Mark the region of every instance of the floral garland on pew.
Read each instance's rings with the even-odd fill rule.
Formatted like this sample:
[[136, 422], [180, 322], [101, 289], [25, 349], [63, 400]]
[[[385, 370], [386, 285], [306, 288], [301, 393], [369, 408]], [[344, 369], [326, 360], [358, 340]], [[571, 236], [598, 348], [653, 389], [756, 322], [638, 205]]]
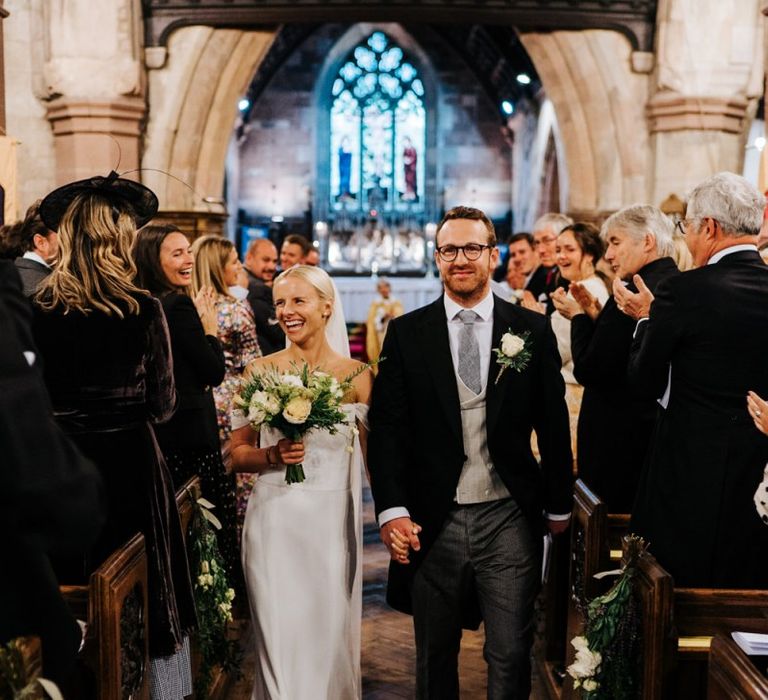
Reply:
[[0, 646], [0, 700], [31, 700], [41, 697], [40, 693], [41, 687], [52, 700], [63, 700], [63, 697], [55, 683], [45, 678], [30, 678], [26, 667], [22, 650], [22, 640], [14, 639], [5, 644]]
[[618, 574], [619, 578], [607, 593], [596, 597], [587, 603], [585, 632], [570, 641], [576, 652], [575, 662], [566, 669], [573, 680], [574, 688], [581, 688], [583, 700], [629, 700], [637, 697], [640, 656], [639, 612], [633, 584], [638, 559], [647, 548], [646, 541], [635, 535], [627, 535], [624, 539], [627, 564], [620, 570], [600, 573], [597, 577]]
[[232, 621], [232, 603], [235, 597], [235, 591], [229, 585], [222, 556], [219, 549], [215, 531], [222, 528], [221, 522], [211, 511], [215, 506], [204, 498], [195, 499], [192, 493], [193, 513], [189, 528], [190, 570], [198, 574], [193, 574], [194, 594], [198, 620], [198, 639], [201, 661], [194, 683], [195, 697], [201, 700], [208, 699], [214, 670], [217, 666], [239, 678], [242, 655], [238, 640], [228, 638], [228, 623]]

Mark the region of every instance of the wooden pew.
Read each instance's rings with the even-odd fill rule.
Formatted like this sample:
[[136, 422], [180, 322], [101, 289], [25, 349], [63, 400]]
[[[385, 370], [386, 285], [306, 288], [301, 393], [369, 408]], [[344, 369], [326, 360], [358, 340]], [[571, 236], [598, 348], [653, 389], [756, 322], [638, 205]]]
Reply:
[[[538, 651], [536, 661], [538, 670], [549, 699], [560, 698], [566, 700], [572, 696], [572, 685], [567, 676], [563, 682], [562, 674], [566, 666], [573, 662], [574, 650], [569, 641], [583, 631], [583, 618], [580, 608], [584, 601], [602, 592], [606, 584], [594, 579], [594, 574], [604, 569], [604, 552], [606, 524], [606, 515], [604, 505], [581, 480], [577, 480], [574, 489], [574, 504], [570, 528], [570, 559], [568, 567], [560, 566], [551, 571], [553, 579], [547, 590], [545, 627], [543, 648]], [[562, 544], [567, 543], [567, 539], [562, 537]], [[552, 557], [557, 556], [556, 548]]]
[[181, 522], [182, 531], [186, 543], [189, 527], [193, 513], [193, 499], [197, 501], [201, 496], [200, 478], [196, 476], [186, 481], [176, 493], [176, 502]]
[[765, 674], [768, 667], [768, 661], [763, 657], [764, 667], [763, 673], [730, 637], [719, 634], [712, 639], [709, 658], [707, 700], [768, 700], [768, 678]]
[[91, 575], [87, 586], [60, 586], [63, 596], [77, 617], [86, 621], [88, 626], [83, 654], [87, 665], [93, 673], [96, 681], [96, 697], [100, 700], [120, 700], [129, 697], [139, 700], [149, 700], [148, 637], [147, 563], [143, 535], [137, 534], [125, 545], [108, 557]]

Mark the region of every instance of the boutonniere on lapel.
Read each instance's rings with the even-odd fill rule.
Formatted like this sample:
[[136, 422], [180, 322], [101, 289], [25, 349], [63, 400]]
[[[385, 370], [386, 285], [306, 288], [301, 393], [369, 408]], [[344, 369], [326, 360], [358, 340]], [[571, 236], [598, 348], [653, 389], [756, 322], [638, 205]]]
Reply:
[[519, 335], [513, 334], [510, 330], [502, 335], [499, 348], [492, 348], [497, 357], [496, 362], [500, 367], [495, 382], [497, 385], [504, 372], [508, 367], [520, 372], [526, 368], [531, 358], [531, 352], [528, 346], [528, 338], [531, 332], [527, 331]]

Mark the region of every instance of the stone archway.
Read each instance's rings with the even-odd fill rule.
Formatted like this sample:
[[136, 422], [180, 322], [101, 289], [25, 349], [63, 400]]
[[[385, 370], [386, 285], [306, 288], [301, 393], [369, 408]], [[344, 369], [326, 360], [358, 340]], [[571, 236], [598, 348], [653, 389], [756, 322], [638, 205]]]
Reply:
[[224, 213], [222, 200], [226, 154], [237, 116], [237, 103], [273, 40], [273, 32], [217, 29], [199, 26], [179, 29], [169, 38], [168, 47], [148, 49], [149, 73], [149, 119], [146, 131], [142, 168], [160, 170], [172, 174], [177, 180], [160, 173], [144, 170], [142, 180], [157, 192], [164, 212]]
[[636, 201], [646, 201], [649, 194], [646, 181], [648, 142], [645, 107], [648, 97], [648, 74], [633, 71], [633, 52], [630, 44], [620, 33], [603, 30], [586, 30], [581, 32], [521, 33], [521, 38], [538, 71], [547, 95], [554, 105], [565, 154], [568, 188], [566, 211], [574, 217], [592, 219]]
[[[621, 33], [605, 30], [521, 34], [521, 38], [532, 59], [556, 111], [565, 152], [565, 166], [568, 189], [566, 211], [579, 217], [595, 218], [629, 203], [646, 199], [647, 135], [644, 110], [648, 97], [648, 76], [632, 70], [633, 48]], [[145, 172], [142, 179], [157, 190], [164, 211], [222, 212], [221, 204], [202, 201], [202, 197], [219, 200], [222, 192], [227, 146], [237, 118], [236, 103], [272, 42], [274, 33], [186, 26], [171, 33], [167, 48], [148, 49], [160, 53], [159, 65], [149, 72], [149, 116], [142, 167], [164, 169], [188, 183], [201, 197], [180, 183], [153, 172]]]

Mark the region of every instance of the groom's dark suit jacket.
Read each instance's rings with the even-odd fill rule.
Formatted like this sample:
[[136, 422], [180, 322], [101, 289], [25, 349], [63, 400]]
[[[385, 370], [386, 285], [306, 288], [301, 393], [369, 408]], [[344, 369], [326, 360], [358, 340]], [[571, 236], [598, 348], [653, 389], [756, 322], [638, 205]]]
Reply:
[[[412, 553], [410, 565], [390, 564], [388, 602], [397, 609], [410, 613], [409, 580], [439, 533], [454, 501], [458, 482], [465, 459], [456, 375], [451, 356], [443, 297], [433, 303], [390, 322], [384, 342], [378, 376], [374, 385], [370, 415], [371, 430], [368, 443], [368, 460], [377, 514], [391, 507], [406, 506], [414, 522], [422, 526], [420, 553]], [[508, 368], [496, 385], [499, 367], [492, 352], [487, 385], [487, 423], [488, 446], [495, 469], [524, 513], [541, 531], [543, 511], [556, 514], [570, 513], [572, 505], [572, 462], [568, 414], [565, 402], [560, 358], [547, 317], [510, 304], [495, 296], [494, 301], [492, 348], [499, 348], [502, 334], [509, 330], [515, 334], [530, 333], [527, 342], [532, 358], [522, 373]], [[537, 432], [542, 465], [535, 460], [530, 445], [532, 428]]]
[[671, 361], [671, 391], [667, 410], [660, 411], [632, 514], [632, 529], [650, 541], [650, 550], [681, 586], [740, 588], [768, 588], [768, 528], [761, 522], [752, 500], [768, 457], [768, 439], [756, 429], [747, 411], [746, 394], [751, 389], [768, 398], [768, 269], [756, 251], [734, 252], [715, 263], [664, 280], [657, 286], [649, 320], [639, 325], [630, 356], [629, 375], [636, 391], [643, 391], [652, 397], [662, 396], [667, 383]]

